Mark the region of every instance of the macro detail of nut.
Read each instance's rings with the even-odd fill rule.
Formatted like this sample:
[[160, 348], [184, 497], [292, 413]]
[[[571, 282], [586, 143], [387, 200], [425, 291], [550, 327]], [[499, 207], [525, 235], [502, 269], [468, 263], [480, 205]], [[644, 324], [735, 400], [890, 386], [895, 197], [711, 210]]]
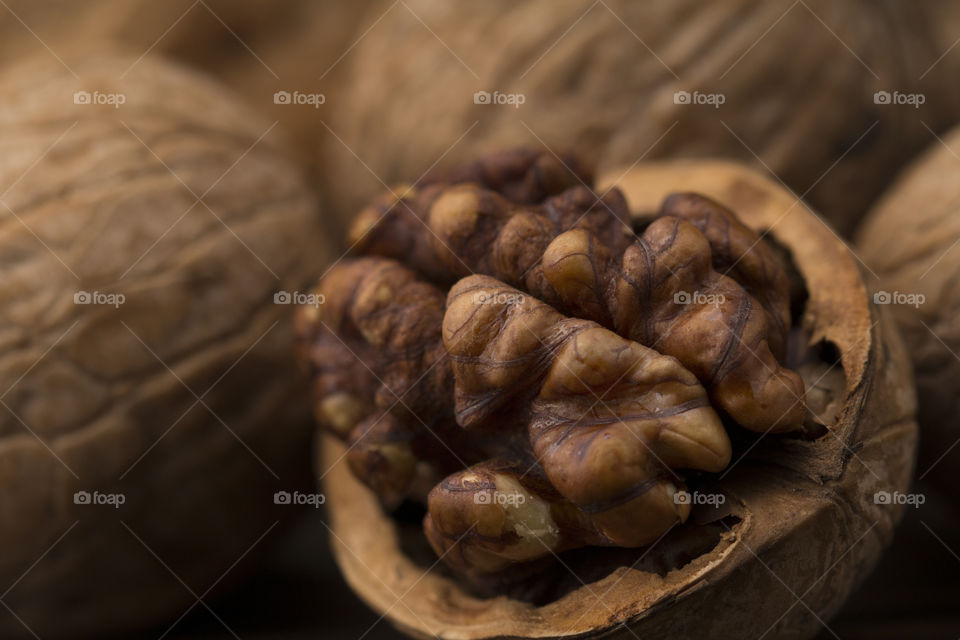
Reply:
[[449, 364], [440, 338], [445, 299], [441, 291], [395, 261], [377, 258], [362, 258], [339, 263], [324, 276], [317, 290], [325, 296], [323, 305], [302, 308], [297, 318], [297, 331], [305, 360], [309, 363], [316, 403], [315, 415], [319, 424], [352, 444], [348, 459], [356, 474], [379, 493], [387, 504], [395, 505], [405, 497], [425, 498], [426, 493], [407, 495], [425, 482], [431, 486], [441, 477], [436, 474], [457, 468], [457, 455], [452, 447], [461, 435], [450, 415], [453, 403]]
[[[331, 267], [315, 291], [326, 303], [301, 309], [298, 319], [301, 356], [313, 376], [318, 422], [350, 445], [347, 458], [353, 471], [391, 507], [408, 498], [428, 505], [424, 528], [434, 549], [451, 567], [479, 575], [582, 546], [638, 547], [649, 544], [689, 517], [691, 507], [676, 497], [685, 489], [683, 471], [721, 472], [731, 460], [731, 445], [720, 415], [759, 433], [800, 431], [806, 418], [803, 380], [782, 364], [790, 324], [788, 279], [779, 255], [763, 239], [715, 201], [689, 192], [671, 196], [645, 228], [634, 230], [626, 201], [616, 188], [601, 194], [590, 188], [591, 175], [572, 158], [524, 149], [491, 154], [465, 166], [432, 173], [419, 183], [384, 196], [360, 213], [349, 234], [358, 257]], [[486, 491], [510, 484], [525, 498], [521, 507], [485, 501]]]
[[[780, 366], [770, 349], [771, 340], [781, 350], [785, 337], [776, 325], [768, 325], [769, 314], [732, 278], [712, 270], [710, 241], [693, 224], [667, 214], [654, 221], [618, 258], [583, 230], [569, 231], [557, 237], [544, 252], [543, 262], [546, 278], [557, 291], [564, 307], [583, 317], [602, 318], [619, 333], [677, 358], [704, 382], [716, 403], [741, 425], [758, 432], [796, 430], [804, 420], [803, 383], [797, 375]], [[787, 294], [785, 275], [781, 279], [782, 289], [768, 295], [785, 299]], [[783, 268], [772, 264], [782, 276]]]
[[[408, 264], [440, 282], [474, 273], [488, 274], [516, 286], [574, 316], [591, 319], [627, 337], [676, 357], [706, 385], [715, 401], [742, 426], [759, 431], [786, 431], [799, 428], [804, 418], [803, 381], [778, 363], [775, 352], [782, 356], [789, 324], [787, 278], [779, 259], [761, 239], [720, 206], [694, 194], [679, 194], [666, 201], [660, 215], [634, 242], [625, 202], [617, 189], [598, 196], [581, 182], [537, 205], [520, 205], [473, 182], [444, 188], [438, 185], [408, 191], [390, 206], [363, 212], [350, 232], [356, 250], [400, 259], [409, 255]], [[515, 154], [505, 154], [505, 163], [513, 167]], [[531, 164], [530, 172], [536, 175], [539, 164]], [[759, 300], [750, 295], [745, 286], [757, 293]]]
[[[303, 308], [298, 325], [301, 357], [327, 392], [313, 398], [319, 413], [345, 405], [349, 425], [387, 421], [398, 437], [373, 436], [377, 428], [339, 436], [327, 426], [317, 463], [331, 517], [332, 549], [348, 583], [367, 603], [406, 633], [419, 638], [702, 637], [706, 618], [715, 637], [813, 637], [870, 569], [891, 538], [904, 506], [877, 501], [877, 491], [907, 491], [915, 448], [914, 400], [906, 351], [883, 308], [872, 307], [857, 264], [839, 239], [801, 202], [765, 177], [726, 162], [646, 163], [593, 184], [588, 172], [565, 157], [530, 151], [494, 154], [457, 169], [439, 171], [379, 199], [355, 219], [349, 239], [360, 256], [333, 266], [318, 286], [333, 303], [330, 310]], [[324, 359], [310, 354], [323, 343], [330, 349], [352, 349], [377, 376], [361, 390], [324, 379]], [[362, 328], [399, 313], [395, 327], [410, 326], [402, 308], [432, 324], [406, 342], [400, 332], [378, 349], [366, 351]], [[763, 408], [765, 382], [801, 383], [803, 415], [758, 429], [777, 401], [790, 406], [799, 399], [786, 391]], [[380, 277], [399, 283], [364, 315], [348, 311]], [[364, 473], [393, 464], [402, 470], [388, 492]], [[432, 380], [445, 380], [442, 393], [414, 419], [405, 406], [439, 389]], [[400, 380], [386, 375], [395, 358], [412, 387], [381, 392]], [[368, 452], [379, 465], [356, 465], [351, 458]], [[402, 291], [425, 284], [419, 303]], [[728, 342], [730, 327], [740, 327], [742, 341]], [[665, 328], [671, 316], [684, 331]], [[723, 301], [709, 287], [723, 287]]]
[[[562, 499], [537, 496], [534, 488], [528, 509], [541, 502], [561, 512], [563, 520], [553, 522], [546, 507], [538, 527], [529, 526], [526, 518], [501, 505], [503, 529], [494, 534], [481, 524], [489, 517], [462, 495], [490, 489], [478, 482], [470, 492], [466, 480], [479, 472], [472, 468], [432, 490], [425, 529], [435, 549], [451, 563], [478, 570], [500, 569], [506, 561], [526, 560], [586, 544], [634, 547], [652, 542], [689, 513], [689, 505], [674, 501], [681, 479], [672, 469], [723, 470], [730, 460], [730, 442], [698, 379], [674, 359], [625, 339], [589, 321], [566, 318], [547, 305], [484, 275], [462, 279], [450, 291], [444, 323], [444, 341], [453, 362], [457, 422], [468, 429], [518, 429], [528, 434], [533, 457], [516, 481], [524, 487], [526, 471], [539, 465]], [[470, 558], [464, 547], [482, 547], [491, 557], [482, 562]]]

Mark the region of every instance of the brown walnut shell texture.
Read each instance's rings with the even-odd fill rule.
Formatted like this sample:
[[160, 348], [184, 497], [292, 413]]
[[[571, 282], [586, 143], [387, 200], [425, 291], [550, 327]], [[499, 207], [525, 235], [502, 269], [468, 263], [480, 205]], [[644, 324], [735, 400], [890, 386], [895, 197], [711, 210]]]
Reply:
[[[857, 232], [857, 252], [880, 279], [870, 282], [878, 293], [891, 295], [889, 310], [897, 320], [913, 361], [918, 397], [918, 421], [921, 427], [919, 474], [930, 472], [948, 489], [960, 496], [955, 475], [960, 468], [960, 447], [956, 446], [960, 435], [960, 277], [960, 159], [960, 130], [955, 130], [941, 141], [932, 142], [929, 150], [909, 167], [870, 212]], [[913, 305], [908, 298], [892, 299], [895, 294], [924, 297], [922, 303]]]
[[402, 548], [399, 528], [382, 510], [375, 495], [358, 482], [340, 459], [345, 448], [332, 437], [325, 437], [320, 466], [332, 523], [334, 553], [349, 583], [365, 601], [410, 636], [464, 640], [481, 638], [636, 637], [702, 638], [707, 628], [711, 637], [813, 637], [840, 607], [846, 595], [862, 580], [891, 538], [902, 508], [874, 502], [875, 491], [905, 491], [911, 478], [916, 435], [915, 402], [907, 352], [885, 310], [872, 306], [856, 263], [842, 242], [809, 209], [769, 179], [735, 164], [703, 161], [640, 165], [627, 173], [607, 176], [622, 189], [635, 216], [654, 213], [665, 196], [676, 191], [697, 191], [729, 207], [753, 230], [765, 230], [789, 249], [809, 292], [802, 324], [812, 343], [824, 342], [835, 345], [846, 380], [841, 409], [831, 431], [814, 440], [764, 438], [715, 485], [726, 495], [728, 512], [740, 520], [722, 533], [714, 548], [664, 573], [611, 565], [610, 573], [545, 604], [536, 605], [504, 596], [485, 598], [469, 593], [458, 580], [413, 561]]
[[[293, 290], [328, 257], [314, 199], [267, 130], [271, 125], [239, 106], [237, 97], [202, 76], [155, 58], [130, 68], [136, 58], [103, 56], [72, 60], [72, 73], [50, 56], [7, 71], [0, 81], [0, 191], [0, 263], [4, 273], [0, 289], [0, 487], [0, 583], [5, 591], [0, 623], [2, 638], [100, 636], [181, 614], [223, 574], [225, 586], [251, 565], [249, 560], [227, 571], [257, 539], [291, 512], [274, 507], [272, 492], [308, 484], [309, 408], [302, 400], [304, 384], [284, 366], [292, 347], [287, 306], [274, 304], [274, 291]], [[74, 91], [123, 92], [127, 101], [118, 108], [73, 103]], [[74, 491], [125, 494], [121, 508], [74, 504]], [[123, 294], [121, 306], [73, 303], [77, 291]]]
[[[920, 150], [931, 137], [923, 122], [938, 131], [950, 125], [960, 103], [960, 93], [953, 82], [960, 57], [954, 52], [937, 62], [958, 36], [940, 25], [955, 24], [956, 4], [939, 0], [921, 3], [814, 0], [726, 0], [704, 4], [695, 0], [630, 1], [548, 0], [451, 3], [440, 0], [412, 0], [389, 10], [373, 9], [367, 23], [384, 15], [348, 56], [351, 81], [342, 100], [331, 104], [331, 125], [345, 144], [332, 143], [326, 150], [335, 154], [329, 186], [341, 211], [357, 211], [370, 192], [383, 187], [353, 153], [383, 181], [411, 180], [439, 160], [454, 162], [517, 144], [571, 147], [593, 167], [613, 168], [642, 159], [723, 156], [772, 171], [815, 206], [843, 234], [847, 234], [909, 154]], [[874, 104], [875, 91], [923, 92], [927, 101], [919, 108]], [[473, 103], [475, 91], [523, 94], [525, 102], [520, 106]], [[725, 104], [674, 104], [676, 91], [724, 94]], [[409, 143], [410, 131], [418, 131], [416, 144]]]
[[345, 76], [348, 49], [359, 35], [356, 30], [370, 26], [362, 21], [365, 11], [384, 0], [284, 0], [276, 3], [259, 0], [167, 0], [158, 3], [150, 0], [6, 0], [0, 8], [0, 66], [8, 66], [30, 55], [50, 55], [47, 46], [71, 67], [76, 56], [97, 47], [120, 48], [134, 57], [162, 55], [212, 75], [244, 97], [251, 107], [275, 121], [291, 135], [298, 162], [322, 172], [317, 165], [317, 145], [340, 144], [323, 127], [326, 106], [275, 104], [273, 96], [279, 90], [323, 93], [330, 101], [338, 99], [338, 86]]

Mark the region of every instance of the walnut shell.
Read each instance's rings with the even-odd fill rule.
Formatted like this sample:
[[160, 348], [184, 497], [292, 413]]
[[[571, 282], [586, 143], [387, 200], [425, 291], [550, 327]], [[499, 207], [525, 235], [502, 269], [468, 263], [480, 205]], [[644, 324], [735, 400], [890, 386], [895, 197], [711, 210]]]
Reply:
[[956, 473], [960, 466], [960, 452], [955, 446], [960, 436], [960, 336], [960, 230], [960, 173], [956, 154], [960, 149], [960, 129], [936, 142], [902, 174], [870, 212], [857, 232], [857, 251], [876, 277], [869, 279], [878, 302], [887, 305], [900, 327], [913, 361], [919, 402], [918, 419], [922, 432], [918, 473], [921, 477], [930, 472], [944, 487], [958, 495]]
[[[372, 607], [413, 637], [472, 638], [634, 637], [701, 638], [706, 627], [714, 637], [812, 637], [869, 570], [890, 539], [903, 508], [877, 502], [876, 491], [906, 491], [912, 473], [916, 434], [914, 395], [907, 354], [886, 311], [872, 306], [856, 263], [841, 241], [805, 206], [768, 179], [731, 163], [694, 161], [644, 165], [606, 179], [622, 188], [636, 218], [654, 212], [666, 194], [675, 191], [697, 191], [731, 208], [751, 228], [763, 230], [789, 251], [808, 292], [801, 323], [810, 342], [835, 355], [836, 367], [822, 367], [810, 382], [839, 377], [840, 398], [828, 431], [814, 439], [763, 438], [714, 485], [729, 498], [720, 516], [692, 515], [696, 525], [633, 555], [613, 557], [593, 548], [568, 558], [556, 573], [544, 571], [528, 578], [524, 587], [535, 592], [539, 581], [553, 583], [546, 598], [510, 591], [484, 597], [437, 568], [436, 556], [421, 555], [407, 536], [405, 526], [383, 513], [376, 497], [356, 480], [342, 460], [344, 446], [326, 436], [319, 464], [332, 523], [334, 554], [349, 584]], [[564, 590], [552, 589], [565, 578], [570, 585]]]
[[365, 11], [383, 0], [367, 0], [347, 3], [334, 0], [287, 0], [271, 4], [256, 0], [168, 0], [160, 3], [147, 0], [99, 0], [78, 3], [71, 0], [7, 0], [0, 16], [0, 65], [5, 66], [32, 54], [49, 56], [48, 46], [70, 67], [78, 55], [88, 54], [91, 47], [123, 47], [133, 58], [161, 54], [213, 75], [245, 98], [250, 106], [275, 121], [292, 136], [292, 149], [303, 164], [316, 164], [318, 144], [339, 144], [321, 123], [327, 112], [327, 106], [276, 104], [273, 94], [278, 91], [322, 92], [330, 101], [338, 99], [338, 87], [346, 71], [346, 52], [357, 37]]
[[[309, 470], [301, 452], [310, 442], [309, 411], [299, 379], [284, 366], [292, 349], [287, 306], [274, 304], [274, 292], [295, 289], [328, 255], [312, 195], [270, 136], [262, 138], [271, 126], [238, 105], [238, 98], [201, 76], [157, 59], [144, 60], [125, 75], [135, 58], [100, 56], [71, 61], [78, 78], [48, 55], [42, 59], [8, 71], [0, 80], [0, 183], [2, 187], [0, 355], [0, 476], [5, 491], [0, 512], [0, 582], [9, 587], [0, 619], [0, 636], [54, 638], [113, 632], [179, 615], [223, 575], [226, 586], [250, 561], [226, 572], [250, 547], [252, 558], [265, 542], [253, 544], [292, 509], [273, 506], [273, 492], [309, 483]], [[77, 491], [124, 494], [120, 507], [76, 503]], [[121, 106], [74, 103], [77, 90], [126, 97]]]
[[[955, 77], [956, 55], [935, 63], [954, 42], [956, 33], [933, 33], [948, 14], [959, 13], [950, 2], [903, 3], [736, 0], [712, 4], [706, 11], [700, 2], [559, 1], [458, 3], [418, 0], [370, 14], [384, 18], [359, 42], [348, 58], [352, 80], [341, 100], [329, 105], [337, 118], [330, 123], [344, 144], [333, 142], [330, 187], [351, 214], [379, 183], [413, 179], [441, 158], [448, 163], [494, 149], [521, 144], [569, 145], [594, 166], [611, 168], [643, 159], [720, 155], [767, 167], [799, 194], [805, 194], [842, 233], [848, 233], [903, 160], [930, 140], [923, 122], [936, 130], [951, 124], [960, 96], [948, 79]], [[876, 91], [925, 94], [919, 110], [909, 105], [874, 104]], [[523, 104], [475, 104], [474, 92], [521, 94]], [[724, 104], [676, 104], [677, 92], [724, 95]]]

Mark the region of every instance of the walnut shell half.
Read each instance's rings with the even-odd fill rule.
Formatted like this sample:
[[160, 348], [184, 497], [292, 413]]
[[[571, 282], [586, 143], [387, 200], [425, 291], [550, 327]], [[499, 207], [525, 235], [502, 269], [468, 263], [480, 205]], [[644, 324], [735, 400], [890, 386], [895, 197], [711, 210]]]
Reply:
[[589, 547], [563, 556], [562, 566], [528, 575], [520, 589], [501, 585], [497, 596], [483, 595], [439, 567], [434, 556], [420, 553], [400, 521], [385, 514], [375, 495], [357, 480], [343, 461], [344, 446], [328, 435], [324, 440], [319, 467], [332, 520], [333, 551], [349, 584], [371, 606], [411, 636], [453, 638], [661, 637], [700, 638], [708, 627], [712, 637], [812, 637], [840, 607], [846, 595], [864, 577], [890, 539], [903, 508], [876, 498], [878, 492], [906, 491], [912, 472], [916, 437], [915, 402], [908, 357], [892, 322], [870, 300], [856, 263], [842, 242], [814, 213], [766, 177], [722, 161], [643, 165], [607, 180], [622, 188], [636, 222], [654, 212], [667, 194], [678, 191], [700, 192], [731, 208], [750, 228], [765, 232], [790, 255], [806, 291], [795, 298], [807, 346], [824, 355], [803, 376], [814, 397], [821, 386], [825, 389], [821, 415], [828, 428], [816, 437], [767, 437], [753, 441], [711, 486], [728, 498], [722, 510], [692, 508], [691, 522], [645, 549], [610, 552]]

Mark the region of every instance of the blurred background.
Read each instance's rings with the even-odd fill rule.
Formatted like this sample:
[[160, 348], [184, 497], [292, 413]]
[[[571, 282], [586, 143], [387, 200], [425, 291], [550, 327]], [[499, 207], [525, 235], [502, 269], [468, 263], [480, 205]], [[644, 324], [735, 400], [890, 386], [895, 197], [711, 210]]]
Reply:
[[[732, 0], [631, 3], [624, 1], [445, 2], [425, 0], [163, 0], [0, 0], [0, 72], [36, 58], [51, 58], [70, 70], [75, 58], [90, 51], [122, 51], [135, 62], [162, 56], [216, 79], [276, 127], [290, 160], [302, 168], [319, 202], [324, 229], [341, 255], [345, 222], [369, 197], [399, 182], [413, 180], [433, 166], [475, 155], [476, 151], [523, 143], [571, 148], [603, 169], [650, 159], [701, 156], [733, 158], [771, 173], [794, 193], [810, 201], [844, 238], [902, 167], [960, 120], [960, 8], [954, 2]], [[265, 541], [266, 559], [241, 558], [235, 573], [249, 576], [231, 589], [216, 589], [177, 618], [135, 636], [144, 638], [285, 640], [319, 638], [352, 640], [398, 638], [399, 634], [355, 597], [339, 575], [328, 548], [325, 513], [322, 507], [295, 514]], [[908, 508], [891, 550], [821, 635], [822, 639], [960, 638], [960, 508], [953, 470], [960, 471], [960, 447], [950, 440], [927, 446], [923, 435], [915, 491], [927, 497], [922, 506]], [[200, 595], [211, 585], [190, 585]]]

